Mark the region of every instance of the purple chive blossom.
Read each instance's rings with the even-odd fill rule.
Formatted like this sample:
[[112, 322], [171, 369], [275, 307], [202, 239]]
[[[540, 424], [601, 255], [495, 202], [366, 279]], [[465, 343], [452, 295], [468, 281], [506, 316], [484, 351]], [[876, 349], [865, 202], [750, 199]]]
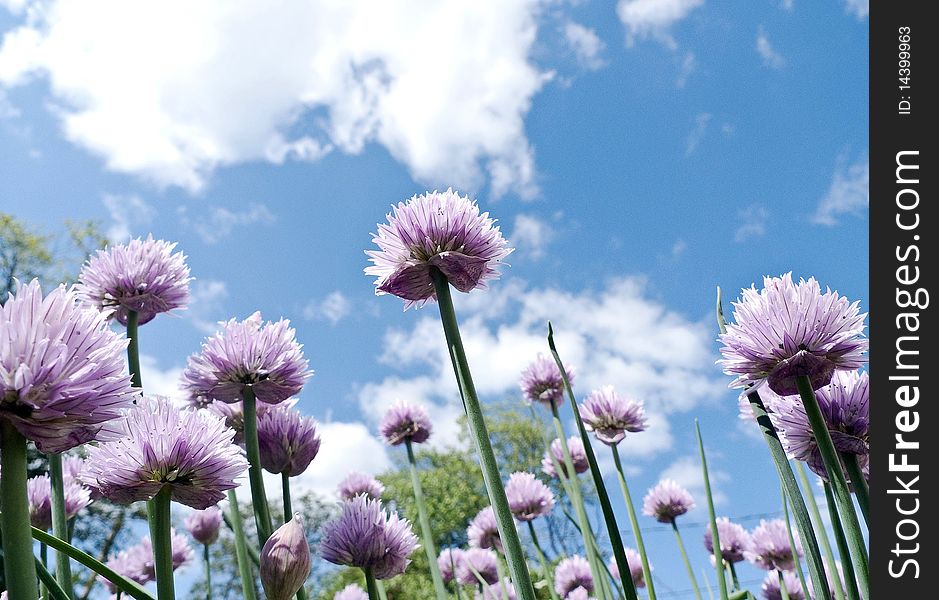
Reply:
[[544, 516], [550, 513], [554, 506], [554, 496], [549, 488], [532, 474], [525, 472], [516, 472], [510, 476], [505, 488], [510, 510], [518, 521], [530, 521], [540, 516]]
[[561, 599], [566, 599], [570, 593], [579, 588], [583, 588], [588, 593], [592, 592], [594, 588], [594, 584], [589, 564], [587, 560], [580, 556], [575, 555], [564, 559], [559, 562], [555, 570], [555, 590]]
[[486, 213], [481, 214], [475, 202], [448, 189], [445, 193], [435, 192], [413, 197], [406, 202], [397, 204], [387, 216], [387, 224], [378, 224], [378, 233], [373, 235], [373, 241], [380, 250], [365, 251], [373, 264], [365, 269], [365, 274], [375, 276], [376, 295], [390, 294], [404, 299], [406, 309], [416, 304], [421, 305], [436, 297], [431, 274], [432, 267], [438, 269], [455, 288], [465, 293], [485, 286], [485, 281], [498, 278], [501, 261], [512, 252], [493, 219]]
[[111, 501], [123, 504], [150, 499], [165, 486], [171, 486], [173, 500], [197, 509], [205, 509], [223, 500], [226, 491], [238, 487], [235, 479], [244, 473], [248, 466], [243, 450], [232, 443], [234, 432], [225, 426], [223, 420], [202, 411], [179, 410], [166, 398], [145, 398], [127, 412], [124, 420], [119, 425], [123, 436], [115, 440], [88, 447], [88, 456], [81, 479]]
[[192, 537], [198, 542], [204, 545], [209, 545], [215, 542], [218, 538], [222, 520], [222, 512], [217, 506], [212, 506], [206, 509], [194, 512], [185, 520], [185, 524], [186, 528]]
[[495, 583], [483, 586], [482, 591], [477, 591], [475, 595], [475, 600], [517, 600], [517, 595], [514, 586], [509, 577], [504, 577], [502, 580]]
[[[646, 583], [644, 579], [644, 574], [642, 569], [641, 558], [637, 551], [625, 546], [624, 550], [633, 583], [635, 587], [640, 588], [645, 587]], [[620, 579], [620, 573], [615, 558], [611, 558], [608, 567], [612, 576], [617, 579]]]
[[[147, 553], [150, 547], [145, 547], [141, 544], [137, 544], [110, 557], [107, 562], [107, 566], [119, 574], [141, 585], [145, 584], [152, 580], [151, 576], [148, 572], [148, 563], [152, 562], [152, 558]], [[103, 583], [112, 594], [116, 593], [119, 589], [111, 582], [102, 576]]]
[[[782, 600], [783, 598], [780, 586], [779, 575], [776, 571], [772, 571], [767, 574], [762, 583], [761, 588], [761, 595], [764, 600]], [[786, 570], [783, 574], [783, 581], [787, 591], [789, 600], [806, 600], [806, 598], [800, 581], [794, 573]]]
[[461, 556], [461, 562], [457, 567], [457, 582], [463, 585], [478, 585], [480, 577], [487, 584], [493, 584], [499, 581], [498, 566], [498, 558], [494, 550], [472, 547], [463, 552]]
[[[555, 439], [551, 444], [550, 449], [550, 454], [546, 451], [542, 461], [542, 471], [550, 477], [557, 478], [557, 473], [555, 469], [555, 460], [560, 467], [563, 474], [567, 477], [567, 471], [562, 447], [559, 439]], [[586, 452], [582, 441], [579, 437], [573, 436], [567, 439], [568, 449], [571, 455], [575, 473], [580, 474], [586, 472], [589, 468], [589, 463], [587, 459]]]
[[796, 532], [792, 531], [795, 542], [795, 550], [790, 544], [785, 522], [779, 519], [769, 521], [761, 520], [759, 525], [751, 532], [751, 542], [749, 551], [745, 552], [746, 558], [755, 565], [766, 570], [777, 569], [787, 571], [794, 569], [796, 560], [804, 554]]
[[370, 500], [363, 494], [343, 504], [341, 515], [323, 526], [320, 553], [325, 560], [334, 564], [370, 569], [377, 579], [387, 579], [403, 573], [410, 562], [409, 557], [418, 546], [417, 538], [413, 533], [410, 522], [384, 510], [380, 500]]
[[380, 426], [382, 436], [387, 444], [394, 446], [408, 442], [417, 443], [427, 442], [431, 433], [432, 427], [429, 415], [423, 406], [409, 404], [403, 401], [398, 401], [385, 413]]
[[356, 497], [363, 494], [370, 500], [379, 500], [385, 489], [384, 485], [372, 476], [358, 472], [350, 472], [343, 481], [339, 484], [337, 492], [341, 500], [348, 502], [352, 500]]
[[[190, 563], [194, 558], [194, 552], [188, 542], [187, 538], [171, 529], [171, 553], [172, 567], [174, 571]], [[143, 570], [150, 582], [156, 580], [155, 565], [155, 560], [151, 541], [149, 537], [143, 537], [140, 543], [141, 553], [145, 558], [143, 566]]]
[[260, 312], [256, 312], [243, 321], [231, 320], [223, 324], [222, 329], [204, 342], [201, 352], [190, 357], [182, 378], [182, 386], [193, 400], [210, 399], [225, 402], [241, 401], [244, 390], [250, 385], [259, 403], [275, 404], [282, 402], [298, 394], [312, 373], [302, 351], [302, 346], [295, 340], [295, 332], [286, 320], [263, 323]]
[[670, 479], [663, 479], [657, 485], [650, 489], [644, 499], [643, 514], [654, 518], [658, 521], [664, 523], [671, 523], [677, 517], [686, 513], [695, 506], [694, 500], [690, 493], [676, 482]]
[[332, 600], [369, 600], [366, 592], [358, 584], [350, 584], [335, 594]]
[[800, 376], [808, 376], [815, 390], [828, 384], [834, 371], [858, 369], [865, 364], [868, 341], [863, 335], [865, 314], [861, 314], [858, 305], [829, 290], [822, 294], [818, 283], [814, 278], [794, 284], [791, 272], [779, 278], [764, 277], [764, 288], [758, 292], [754, 287], [742, 290], [742, 300], [734, 304], [734, 323], [728, 324], [726, 333], [720, 335], [722, 359], [725, 374], [737, 376], [732, 387], [745, 387], [759, 384], [765, 380], [773, 391], [781, 395], [797, 394], [796, 379]]
[[467, 529], [468, 542], [471, 547], [484, 548], [482, 549], [494, 548], [500, 551], [502, 550], [502, 544], [495, 515], [491, 506], [483, 509], [472, 519]]
[[[856, 455], [860, 464], [866, 464], [869, 453], [869, 377], [867, 372], [849, 371], [836, 371], [830, 384], [817, 390], [816, 397], [835, 447], [839, 452]], [[815, 472], [827, 479], [824, 464], [803, 404], [798, 396], [787, 396], [777, 403], [777, 409], [772, 421], [780, 432], [780, 436], [790, 457], [803, 461]]]
[[[734, 563], [743, 561], [751, 543], [750, 534], [740, 525], [732, 522], [726, 517], [720, 517], [716, 520], [720, 543], [721, 555], [723, 560], [730, 563]], [[704, 545], [708, 552], [713, 555], [713, 538], [709, 524], [703, 537]]]
[[[540, 403], [550, 406], [559, 406], [563, 405], [565, 390], [562, 376], [556, 361], [550, 359], [539, 353], [535, 360], [527, 366], [521, 375], [520, 386], [525, 399], [529, 404]], [[569, 383], [573, 384], [575, 374], [572, 367], [566, 366], [566, 371]]]
[[[49, 475], [44, 474], [28, 479], [27, 484], [27, 494], [29, 506], [30, 519], [32, 526], [45, 531], [52, 527], [51, 498], [51, 480]], [[64, 494], [66, 518], [71, 519], [92, 502], [90, 490], [77, 481], [64, 474]]]
[[[190, 401], [189, 407], [195, 409], [203, 408], [207, 411], [223, 419], [227, 427], [235, 431], [234, 442], [239, 445], [244, 446], [244, 419], [243, 402], [239, 401], [230, 403], [218, 401], [212, 401], [202, 405], [196, 402]], [[297, 404], [297, 399], [290, 399], [276, 405], [261, 403], [257, 405], [257, 416], [259, 421], [267, 411], [283, 408], [292, 408]]]
[[155, 239], [150, 236], [145, 240], [137, 239], [99, 251], [88, 259], [82, 268], [76, 288], [83, 301], [126, 325], [129, 310], [138, 312], [138, 324], [147, 323], [158, 314], [185, 307], [189, 300], [190, 272], [182, 252], [173, 252], [177, 244]]
[[0, 402], [0, 419], [6, 419], [24, 436], [35, 443], [42, 453], [60, 453], [94, 440], [104, 426], [121, 415], [121, 410], [130, 405], [137, 395], [125, 370], [124, 352], [128, 341], [110, 329], [103, 315], [79, 304], [75, 291], [60, 285], [44, 298], [40, 284], [34, 280], [27, 285], [17, 284], [16, 290], [0, 308]]
[[319, 451], [321, 442], [317, 429], [317, 422], [311, 417], [305, 417], [297, 410], [281, 404], [263, 412], [257, 419], [258, 440], [261, 464], [264, 469], [275, 474], [285, 474], [289, 477], [298, 476], [306, 470]]
[[445, 583], [449, 583], [456, 577], [456, 573], [463, 557], [463, 551], [458, 548], [444, 548], [438, 556], [437, 561], [438, 568]]
[[618, 395], [612, 386], [605, 386], [590, 393], [585, 400], [579, 407], [580, 415], [587, 429], [594, 432], [597, 439], [607, 445], [616, 445], [624, 439], [626, 432], [640, 432], [646, 429], [646, 422], [643, 405], [640, 401]]

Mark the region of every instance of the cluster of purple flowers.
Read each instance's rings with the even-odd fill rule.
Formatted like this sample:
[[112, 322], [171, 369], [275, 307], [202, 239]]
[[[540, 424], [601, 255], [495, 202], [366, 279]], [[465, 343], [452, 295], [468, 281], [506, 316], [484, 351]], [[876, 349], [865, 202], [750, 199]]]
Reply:
[[[78, 477], [83, 461], [78, 456], [69, 456], [64, 458], [63, 471], [63, 485], [66, 520], [74, 517], [83, 509], [91, 504], [93, 500], [90, 489], [84, 485]], [[45, 531], [52, 527], [52, 488], [50, 475], [44, 474], [30, 478], [27, 482], [27, 496], [29, 504], [30, 519], [32, 526]]]
[[[156, 576], [154, 555], [152, 545], [149, 537], [144, 537], [141, 542], [114, 555], [107, 560], [107, 566], [119, 574], [133, 581], [142, 585], [155, 580]], [[194, 553], [186, 538], [175, 532], [171, 532], [172, 566], [174, 571], [190, 563], [194, 557]], [[111, 582], [103, 578], [104, 583], [113, 594], [119, 589]]]

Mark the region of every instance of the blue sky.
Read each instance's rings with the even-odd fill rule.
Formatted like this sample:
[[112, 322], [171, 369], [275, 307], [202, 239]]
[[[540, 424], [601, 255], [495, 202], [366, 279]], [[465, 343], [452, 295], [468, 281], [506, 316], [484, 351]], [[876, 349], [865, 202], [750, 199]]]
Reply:
[[[761, 444], [737, 423], [735, 397], [717, 366], [713, 305], [716, 284], [730, 297], [768, 273], [810, 276], [867, 305], [868, 2], [644, 0], [561, 2], [367, 2], [329, 6], [322, 2], [226, 3], [140, 5], [0, 0], [0, 208], [50, 230], [67, 218], [98, 218], [115, 241], [149, 233], [180, 242], [196, 278], [192, 309], [145, 326], [143, 343], [149, 386], [170, 394], [185, 360], [217, 321], [261, 310], [266, 318], [290, 317], [316, 373], [300, 405], [323, 422], [325, 441], [319, 467], [304, 483], [325, 491], [350, 467], [379, 471], [390, 463], [374, 436], [381, 410], [398, 396], [429, 404], [443, 444], [458, 409], [433, 306], [404, 313], [397, 299], [373, 296], [371, 281], [362, 274], [370, 234], [392, 204], [425, 190], [452, 186], [479, 199], [517, 247], [502, 280], [457, 302], [476, 375], [487, 401], [517, 400], [516, 375], [544, 347], [544, 322], [553, 319], [562, 353], [578, 368], [579, 391], [607, 383], [645, 398], [655, 426], [626, 448], [636, 494], [667, 473], [700, 490], [692, 464], [693, 418], [700, 417], [718, 479], [722, 514], [741, 516], [778, 511], [777, 487]], [[688, 588], [676, 566], [663, 559], [656, 572], [674, 590]], [[653, 557], [673, 554], [670, 533], [650, 533]], [[688, 539], [702, 566], [698, 527]]]

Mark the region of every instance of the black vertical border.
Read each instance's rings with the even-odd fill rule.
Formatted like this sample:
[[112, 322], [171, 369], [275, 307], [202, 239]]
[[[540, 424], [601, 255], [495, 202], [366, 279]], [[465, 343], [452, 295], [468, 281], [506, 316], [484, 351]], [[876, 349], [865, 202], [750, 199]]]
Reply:
[[[939, 276], [935, 237], [939, 234], [934, 208], [936, 168], [934, 111], [939, 110], [936, 100], [939, 24], [926, 14], [937, 5], [925, 1], [876, 0], [870, 4], [870, 233], [871, 437], [871, 600], [939, 598], [935, 581], [937, 536], [939, 439], [936, 350], [936, 316], [931, 302], [939, 302], [939, 296], [927, 298]], [[909, 89], [902, 89], [902, 46], [904, 33], [909, 34]], [[919, 448], [898, 448], [898, 433], [906, 442], [919, 444]], [[906, 293], [918, 295], [920, 306], [900, 306], [909, 302]], [[897, 470], [904, 460], [919, 470]], [[897, 170], [898, 161], [919, 167]], [[898, 349], [912, 352], [898, 356]]]

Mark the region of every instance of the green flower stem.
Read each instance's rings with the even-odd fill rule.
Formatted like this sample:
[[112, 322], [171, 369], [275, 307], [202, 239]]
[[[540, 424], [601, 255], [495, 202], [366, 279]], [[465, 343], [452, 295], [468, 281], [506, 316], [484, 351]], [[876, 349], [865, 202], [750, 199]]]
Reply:
[[386, 589], [382, 580], [376, 580], [376, 587], [378, 594], [380, 600], [388, 600], [387, 595]]
[[433, 280], [442, 323], [468, 420], [469, 428], [478, 453], [484, 480], [497, 522], [500, 535], [507, 557], [511, 574], [519, 600], [536, 600], [523, 551], [502, 483], [502, 479], [490, 441], [489, 435], [465, 354], [453, 305], [449, 284], [445, 276], [437, 268], [432, 268], [431, 273]]
[[429, 569], [437, 600], [446, 600], [447, 594], [436, 560], [437, 552], [432, 529], [423, 493], [412, 443], [408, 438], [405, 443], [409, 465], [410, 476], [415, 498], [424, 546], [429, 563]]
[[856, 454], [848, 453], [841, 453], [841, 457], [845, 465], [848, 475], [851, 479], [853, 490], [866, 525], [870, 527], [869, 504], [869, 487], [858, 461]]
[[[790, 548], [796, 548], [795, 540], [792, 532], [788, 502], [784, 488], [782, 491], [782, 497], [784, 517]], [[805, 598], [810, 598], [811, 596], [798, 555], [794, 555], [795, 559], [794, 564], [796, 573], [800, 582]]]
[[630, 572], [622, 539], [605, 485], [585, 427], [580, 416], [576, 401], [568, 377], [555, 345], [552, 325], [548, 322], [548, 343], [552, 354], [559, 368], [577, 428], [583, 444], [609, 536], [613, 554], [618, 569], [622, 576], [621, 580], [627, 600], [638, 600], [638, 596], [631, 577], [625, 576]]
[[[68, 528], [64, 494], [63, 464], [61, 455], [57, 453], [48, 455], [51, 484], [51, 506], [53, 535], [67, 542], [69, 541]], [[72, 580], [69, 558], [59, 553], [56, 558], [56, 579], [61, 587], [65, 590], [67, 595], [71, 598]]]
[[293, 514], [290, 488], [289, 475], [286, 473], [281, 473], [281, 478], [283, 501], [284, 524], [288, 522], [292, 519]]
[[363, 569], [365, 577], [366, 583], [366, 587], [369, 600], [380, 600], [377, 588], [376, 581], [372, 573], [371, 569]]
[[833, 534], [840, 554], [846, 592], [849, 600], [860, 600], [860, 595], [848, 545], [837, 510], [835, 500], [829, 483], [824, 481], [824, 490], [832, 526]]
[[5, 549], [17, 549], [4, 555], [5, 581], [10, 597], [19, 600], [38, 600], [35, 563], [32, 551], [32, 541], [26, 485], [27, 477], [27, 441], [7, 419], [0, 418], [0, 463], [2, 463], [2, 477], [0, 477], [0, 505], [4, 509], [0, 523]]
[[[126, 578], [88, 554], [46, 532], [34, 527], [30, 527], [32, 538], [47, 545], [58, 552], [65, 553], [73, 560], [111, 581], [118, 589], [118, 595], [122, 592], [137, 600], [155, 600], [151, 594], [140, 585]], [[9, 580], [6, 581], [9, 587]]]
[[778, 476], [790, 501], [800, 540], [803, 546], [813, 588], [816, 592], [817, 600], [832, 600], [816, 536], [800, 489], [796, 480], [790, 463], [758, 392], [752, 391], [746, 394], [756, 422], [767, 445], [776, 468]]
[[244, 439], [249, 467], [249, 478], [252, 501], [260, 548], [264, 545], [272, 533], [272, 521], [265, 491], [260, 460], [257, 426], [257, 401], [251, 386], [246, 386], [242, 395], [244, 420]]
[[212, 596], [212, 580], [211, 575], [210, 552], [209, 544], [203, 544], [203, 556], [205, 573], [206, 583], [206, 600], [211, 600]]
[[714, 600], [713, 587], [710, 582], [707, 572], [703, 567], [702, 570], [702, 575], [704, 579], [709, 600]]
[[43, 579], [42, 572], [48, 573], [47, 569], [48, 565], [48, 546], [44, 544], [40, 543], [40, 560], [36, 563], [37, 567], [37, 574], [39, 575], [40, 583], [39, 595], [42, 600], [48, 600], [49, 596], [49, 590], [46, 586]]
[[35, 559], [35, 563], [38, 577], [45, 594], [47, 598], [54, 600], [69, 600], [69, 597], [52, 575], [47, 569], [46, 565], [39, 559]]
[[628, 514], [636, 543], [641, 560], [643, 575], [647, 588], [649, 600], [656, 600], [654, 585], [651, 574], [651, 570], [647, 556], [643, 539], [631, 495], [627, 484], [618, 449], [618, 445], [612, 445], [611, 449], [622, 493], [626, 502]]
[[127, 314], [127, 323], [126, 327], [127, 337], [129, 341], [127, 348], [127, 354], [129, 373], [131, 376], [131, 382], [134, 387], [142, 388], [141, 371], [139, 354], [138, 315], [137, 311], [130, 310]]
[[869, 563], [867, 550], [842, 467], [810, 381], [807, 376], [799, 376], [796, 381], [802, 401], [830, 482], [840, 517], [842, 521], [859, 585], [862, 598], [869, 599]]
[[552, 600], [559, 600], [553, 585], [553, 572], [549, 567], [544, 553], [539, 541], [534, 525], [532, 521], [527, 521], [529, 532], [538, 557], [549, 592]]
[[690, 581], [691, 581], [695, 596], [698, 600], [702, 600], [702, 596], [684, 544], [678, 528], [675, 519], [671, 519], [671, 524], [679, 550], [681, 555]]
[[790, 600], [790, 598], [786, 584], [783, 576], [783, 572], [777, 569], [778, 580], [779, 582], [780, 593], [782, 600]]
[[152, 509], [151, 530], [150, 532], [154, 558], [158, 600], [175, 600], [175, 594], [173, 568], [171, 534], [171, 490], [170, 486], [164, 486], [150, 502]]
[[[825, 526], [820, 513], [812, 487], [801, 462], [796, 461], [796, 470], [804, 492], [807, 496], [807, 501], [810, 511], [813, 524], [815, 529], [818, 534], [824, 556], [826, 567], [830, 573], [837, 573], [836, 561]], [[835, 595], [837, 600], [845, 600], [844, 591], [841, 586], [835, 586]]]
[[[225, 520], [233, 532], [235, 544], [237, 564], [242, 585], [243, 599], [248, 600], [256, 600], [256, 591], [253, 576], [249, 562], [249, 553], [240, 510], [235, 490], [228, 490], [228, 496], [230, 515], [225, 514]], [[259, 565], [259, 559], [254, 564]]]
[[496, 566], [497, 566], [498, 583], [500, 594], [502, 600], [509, 600], [508, 591], [505, 585], [505, 569], [503, 565], [503, 558], [501, 553], [497, 552]]
[[736, 572], [735, 563], [727, 561], [732, 581], [735, 591], [741, 589], [739, 580], [738, 576]]
[[699, 423], [696, 418], [695, 427], [697, 440], [702, 469], [703, 479], [707, 501], [709, 522], [712, 534], [712, 545], [719, 591], [721, 600], [728, 600], [728, 594], [724, 569], [724, 561], [721, 553], [719, 533], [716, 521], [716, 516], [710, 482], [707, 460]]

